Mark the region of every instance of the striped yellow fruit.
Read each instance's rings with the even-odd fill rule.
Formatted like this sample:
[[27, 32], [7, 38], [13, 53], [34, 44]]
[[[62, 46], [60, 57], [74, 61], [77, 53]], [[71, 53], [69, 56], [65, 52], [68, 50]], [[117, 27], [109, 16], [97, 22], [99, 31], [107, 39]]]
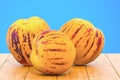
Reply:
[[46, 31], [45, 31], [37, 35], [33, 42], [33, 50], [32, 50], [30, 58], [33, 65], [33, 67], [35, 67], [38, 71], [48, 74], [60, 74], [68, 70], [72, 65], [74, 61], [75, 56], [76, 52], [75, 54], [75, 48], [72, 42], [69, 38], [68, 36], [67, 36], [63, 33], [59, 31], [52, 30], [48, 30]]
[[102, 32], [103, 31], [99, 31], [101, 30], [95, 28], [94, 25], [89, 22], [89, 21], [78, 18], [75, 18], [71, 20], [66, 23], [61, 27], [60, 31], [64, 32], [65, 34], [69, 36], [73, 43], [76, 49], [76, 57], [74, 63], [76, 65], [83, 65], [88, 63], [92, 61], [98, 57], [103, 48], [104, 44], [104, 36]]
[[30, 55], [31, 51], [33, 47], [32, 48], [32, 44], [31, 44], [37, 33], [41, 32], [50, 28], [49, 27], [48, 25], [43, 19], [36, 16], [35, 16], [33, 17], [32, 17], [28, 19], [20, 19], [16, 21], [9, 27], [6, 38], [7, 45], [10, 51], [14, 57], [17, 61], [25, 66], [31, 66]]

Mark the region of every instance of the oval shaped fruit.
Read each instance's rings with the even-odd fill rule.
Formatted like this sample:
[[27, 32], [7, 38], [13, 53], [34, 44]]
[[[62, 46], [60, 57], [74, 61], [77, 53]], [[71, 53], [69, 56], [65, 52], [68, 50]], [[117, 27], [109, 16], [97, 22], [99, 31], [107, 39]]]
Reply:
[[63, 33], [59, 31], [52, 30], [48, 30], [46, 31], [45, 31], [37, 35], [33, 42], [33, 44], [32, 44], [34, 48], [33, 49], [31, 53], [31, 54], [30, 58], [33, 65], [33, 67], [35, 67], [38, 71], [48, 74], [60, 74], [64, 72], [69, 69], [72, 65], [74, 61], [75, 55], [75, 50], [74, 46], [72, 42], [69, 38], [68, 36], [67, 36]]
[[74, 64], [79, 65], [83, 65], [88, 63], [96, 59], [99, 55], [103, 48], [104, 44], [104, 36], [100, 30], [95, 28], [93, 24], [92, 24], [88, 21], [82, 19], [76, 18], [75, 18], [71, 20], [66, 23], [61, 27], [60, 31], [64, 32], [65, 34], [69, 36], [72, 41], [73, 42], [76, 49], [76, 57], [74, 63]]
[[6, 38], [7, 45], [10, 51], [14, 57], [17, 61], [25, 66], [30, 66], [32, 65], [30, 59], [30, 55], [32, 48], [32, 42], [36, 35], [36, 34], [45, 30], [49, 29], [49, 27], [47, 23], [42, 19], [38, 17], [34, 16], [35, 17], [32, 17], [28, 19], [20, 19], [13, 23], [8, 30]]

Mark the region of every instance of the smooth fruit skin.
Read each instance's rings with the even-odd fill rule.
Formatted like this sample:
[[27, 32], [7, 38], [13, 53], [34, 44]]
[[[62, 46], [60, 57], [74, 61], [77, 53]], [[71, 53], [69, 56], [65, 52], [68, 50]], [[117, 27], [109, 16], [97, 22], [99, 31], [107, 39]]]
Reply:
[[96, 35], [93, 42], [92, 43], [91, 47], [89, 49], [86, 53], [87, 54], [83, 54], [85, 55], [81, 58], [80, 59], [78, 55], [78, 58], [76, 55], [76, 58], [74, 62], [74, 64], [79, 65], [83, 65], [93, 61], [94, 60], [99, 56], [104, 46], [104, 36], [102, 32], [102, 30], [101, 32], [98, 28], [96, 31]]
[[88, 63], [94, 60], [98, 57], [102, 50], [104, 45], [104, 36], [101, 30], [98, 29], [94, 27], [95, 26], [88, 21], [82, 19], [76, 18], [75, 18], [71, 20], [66, 23], [61, 27], [60, 31], [64, 32], [72, 41], [76, 49], [76, 57], [74, 63], [76, 65], [83, 65]]
[[33, 47], [32, 46], [32, 42], [35, 37], [38, 33], [43, 31], [49, 29], [49, 26], [48, 25], [43, 19], [36, 16], [35, 16], [33, 17], [32, 17], [28, 19], [20, 19], [16, 21], [9, 27], [6, 38], [7, 45], [10, 51], [14, 57], [17, 61], [25, 66], [30, 66], [32, 65], [30, 59], [30, 54]]
[[67, 36], [63, 33], [59, 31], [52, 30], [49, 30], [45, 31], [37, 35], [33, 42], [33, 44], [32, 44], [34, 48], [33, 48], [30, 58], [33, 65], [33, 67], [35, 67], [38, 71], [48, 74], [60, 74], [68, 70], [72, 65], [74, 61], [75, 55], [75, 50], [74, 46], [72, 42], [69, 38], [68, 36]]

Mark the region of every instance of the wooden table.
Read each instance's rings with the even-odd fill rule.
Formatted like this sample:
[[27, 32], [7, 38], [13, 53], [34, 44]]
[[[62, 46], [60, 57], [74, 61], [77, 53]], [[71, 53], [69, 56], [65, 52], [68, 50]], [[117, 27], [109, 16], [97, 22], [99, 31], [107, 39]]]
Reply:
[[71, 69], [64, 73], [65, 74], [55, 76], [47, 75], [37, 72], [33, 67], [25, 67], [20, 64], [14, 59], [12, 55], [8, 54], [0, 54], [0, 80], [120, 80], [120, 54], [102, 54], [94, 61], [90, 63], [85, 66], [72, 66]]

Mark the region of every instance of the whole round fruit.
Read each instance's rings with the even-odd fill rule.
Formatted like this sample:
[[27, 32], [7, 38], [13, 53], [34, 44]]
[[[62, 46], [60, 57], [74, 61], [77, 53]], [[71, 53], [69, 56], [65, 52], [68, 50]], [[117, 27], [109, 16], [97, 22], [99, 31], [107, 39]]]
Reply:
[[33, 42], [33, 50], [32, 50], [30, 58], [33, 65], [33, 67], [35, 67], [38, 71], [48, 74], [60, 74], [68, 70], [72, 65], [74, 61], [75, 55], [75, 50], [74, 46], [72, 42], [69, 38], [68, 36], [67, 36], [63, 33], [59, 31], [52, 30], [49, 30], [45, 31], [41, 33], [39, 33], [36, 37]]
[[76, 49], [76, 57], [74, 63], [76, 65], [83, 65], [88, 63], [94, 60], [98, 57], [102, 50], [104, 45], [104, 36], [101, 30], [98, 29], [94, 27], [95, 26], [88, 21], [81, 19], [77, 18], [75, 18], [71, 20], [66, 23], [61, 27], [60, 31], [64, 32], [65, 34], [69, 36], [73, 43]]
[[38, 17], [34, 16], [35, 17], [32, 17], [28, 19], [20, 19], [13, 23], [8, 30], [6, 38], [7, 45], [10, 51], [14, 57], [17, 61], [25, 66], [30, 66], [32, 65], [30, 59], [30, 54], [33, 47], [32, 46], [32, 42], [35, 37], [37, 34], [38, 33], [43, 31], [49, 29], [49, 27], [47, 23], [42, 19]]

